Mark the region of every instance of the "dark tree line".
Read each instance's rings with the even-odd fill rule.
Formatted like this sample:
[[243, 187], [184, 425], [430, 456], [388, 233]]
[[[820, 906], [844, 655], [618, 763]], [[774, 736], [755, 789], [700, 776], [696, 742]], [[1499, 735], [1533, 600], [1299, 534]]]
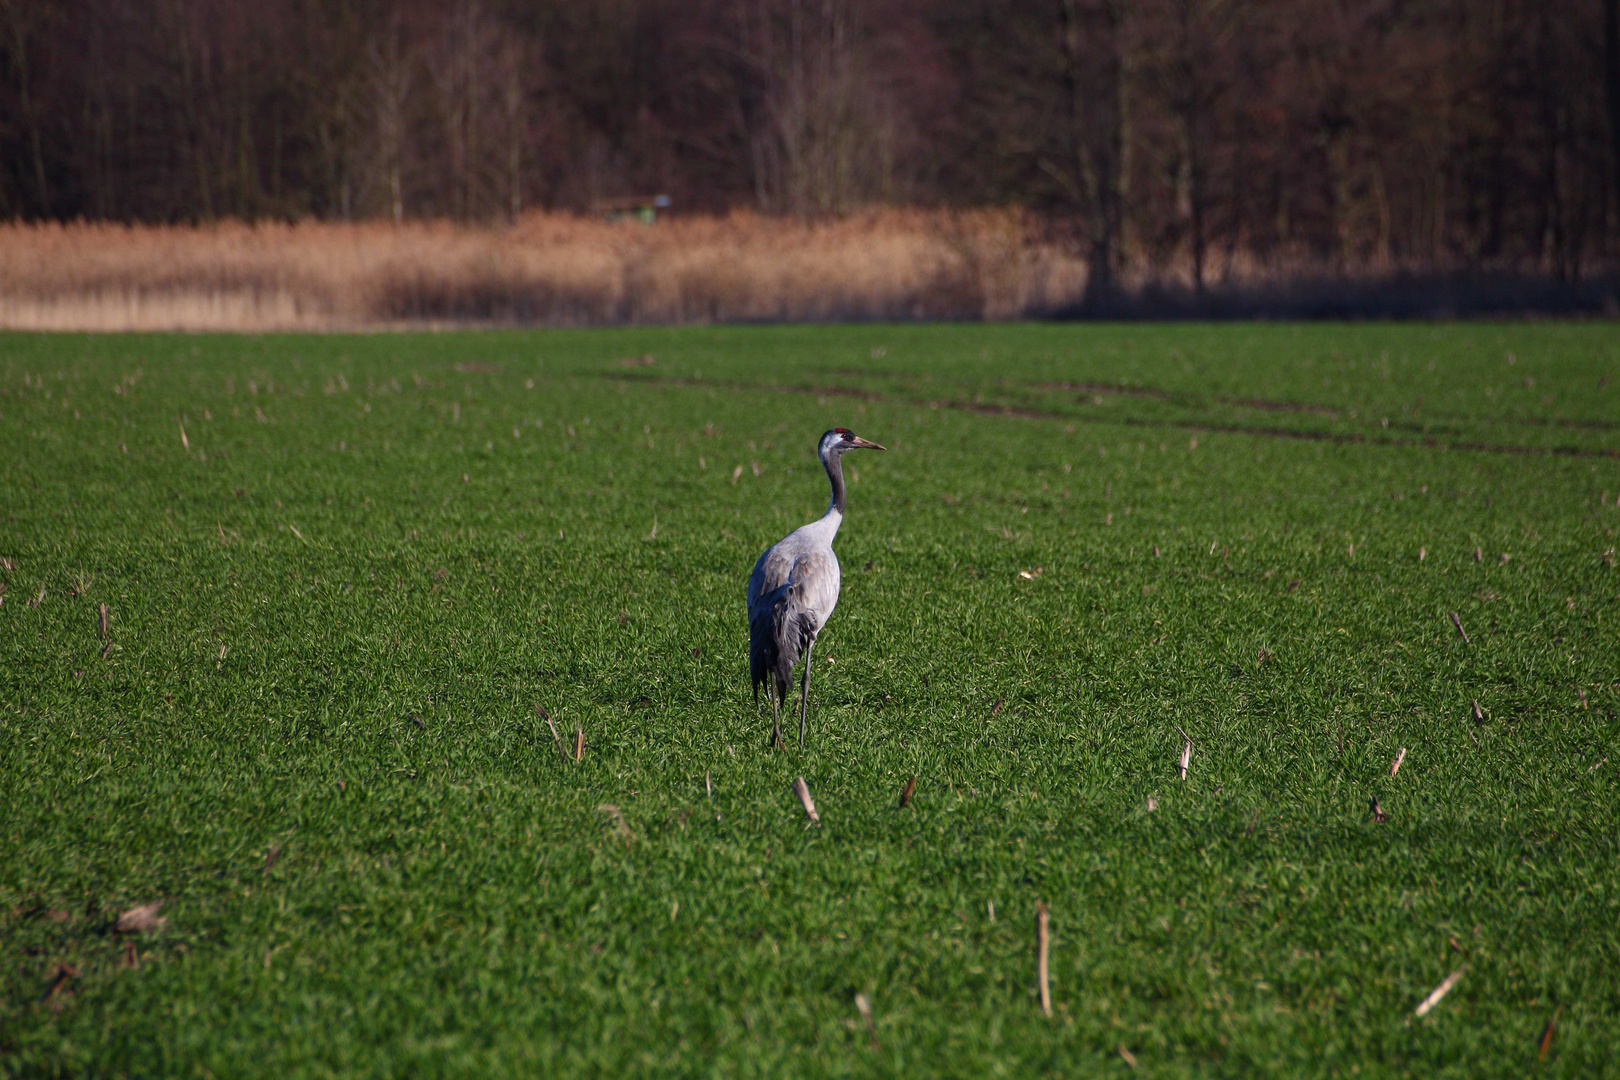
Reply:
[[1026, 205], [1074, 237], [1102, 284], [1129, 266], [1187, 265], [1199, 282], [1212, 260], [1298, 258], [1362, 267], [1515, 265], [1569, 277], [1613, 259], [1620, 227], [1620, 0], [589, 0], [0, 0], [0, 218], [150, 221], [280, 218], [509, 218], [529, 208], [586, 208], [601, 197], [668, 192], [679, 208], [826, 216], [875, 204]]

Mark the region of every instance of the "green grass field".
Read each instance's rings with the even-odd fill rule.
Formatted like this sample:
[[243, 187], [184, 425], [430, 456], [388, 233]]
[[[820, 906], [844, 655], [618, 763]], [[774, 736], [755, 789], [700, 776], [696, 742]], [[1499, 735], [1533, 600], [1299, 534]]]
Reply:
[[[0, 1072], [23, 1076], [1096, 1076], [1437, 1076], [1620, 1076], [1620, 330], [1610, 323], [1425, 326], [885, 326], [299, 337], [0, 337]], [[840, 423], [891, 448], [853, 456], [842, 598], [820, 644], [807, 750], [768, 751], [769, 712], [749, 700], [743, 587], [758, 552], [826, 507], [814, 439]], [[1034, 922], [1038, 902], [1051, 908], [1051, 1018], [1037, 1002]], [[160, 898], [168, 924], [153, 933], [116, 933], [119, 913]], [[790, 786], [803, 775], [823, 821], [810, 829]], [[1458, 968], [1455, 989], [1421, 1019], [1414, 1007]], [[535, 705], [550, 709], [569, 748], [565, 761]]]

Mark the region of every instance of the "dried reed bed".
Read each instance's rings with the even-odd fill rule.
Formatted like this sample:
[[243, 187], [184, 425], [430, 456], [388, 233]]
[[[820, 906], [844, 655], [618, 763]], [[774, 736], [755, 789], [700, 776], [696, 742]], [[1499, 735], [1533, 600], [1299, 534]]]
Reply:
[[16, 329], [85, 330], [275, 330], [504, 323], [547, 325], [892, 319], [1004, 319], [1055, 311], [1074, 304], [1085, 290], [1085, 266], [1043, 238], [1038, 222], [1016, 212], [882, 210], [832, 222], [806, 223], [741, 213], [719, 218], [673, 218], [648, 226], [553, 214], [531, 214], [504, 228], [427, 223], [221, 224], [197, 228], [86, 224], [0, 226], [0, 326]]

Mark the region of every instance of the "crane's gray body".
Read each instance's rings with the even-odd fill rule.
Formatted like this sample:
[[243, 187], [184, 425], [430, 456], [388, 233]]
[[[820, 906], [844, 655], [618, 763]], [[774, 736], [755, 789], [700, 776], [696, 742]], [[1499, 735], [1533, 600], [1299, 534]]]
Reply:
[[747, 588], [751, 671], [756, 697], [759, 686], [772, 681], [778, 700], [785, 700], [796, 662], [809, 650], [837, 604], [841, 584], [840, 567], [832, 546], [843, 515], [831, 508], [822, 519], [799, 528], [762, 554], [756, 563]]
[[[800, 741], [803, 745], [812, 653], [815, 641], [838, 602], [841, 580], [839, 564], [832, 546], [845, 513], [845, 489], [841, 466], [842, 453], [854, 448], [884, 448], [840, 428], [824, 433], [817, 450], [827, 472], [832, 490], [831, 503], [823, 517], [794, 531], [760, 555], [748, 582], [747, 601], [750, 632], [750, 665], [755, 701], [762, 685], [769, 686], [774, 716], [787, 696], [794, 668], [802, 655], [804, 662], [800, 709]], [[779, 722], [773, 728], [773, 743], [780, 741]]]

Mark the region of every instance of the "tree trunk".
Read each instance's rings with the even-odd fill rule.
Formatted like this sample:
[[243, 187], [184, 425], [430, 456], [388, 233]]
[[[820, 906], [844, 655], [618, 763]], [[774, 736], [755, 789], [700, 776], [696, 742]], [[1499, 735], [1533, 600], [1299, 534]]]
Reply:
[[1604, 0], [1604, 47], [1606, 92], [1611, 150], [1614, 159], [1611, 177], [1618, 211], [1620, 211], [1620, 0]]
[[6, 30], [15, 73], [19, 110], [24, 127], [39, 218], [48, 218], [51, 213], [51, 195], [44, 158], [39, 116], [34, 97], [33, 79], [29, 59], [33, 27], [20, 5], [6, 5], [3, 9], [8, 16]]
[[[1072, 160], [1088, 234], [1086, 306], [1093, 309], [1107, 304], [1116, 290], [1115, 270], [1120, 219], [1120, 167], [1124, 122], [1123, 111], [1121, 39], [1122, 14], [1118, 0], [1102, 0], [1101, 10], [1106, 39], [1100, 65], [1081, 51], [1085, 36], [1076, 0], [1063, 0], [1059, 28], [1064, 59], [1063, 81], [1067, 116], [1067, 154]], [[1088, 86], [1088, 66], [1096, 74]]]
[[1198, 118], [1196, 106], [1189, 116], [1188, 147], [1188, 186], [1195, 294], [1202, 298], [1205, 288], [1206, 242], [1204, 220], [1204, 202], [1202, 164], [1199, 151]]
[[1181, 121], [1185, 160], [1185, 197], [1192, 252], [1194, 291], [1201, 298], [1205, 290], [1206, 241], [1204, 227], [1204, 182], [1201, 149], [1201, 128], [1203, 93], [1197, 68], [1198, 49], [1194, 39], [1193, 0], [1182, 0], [1176, 11], [1179, 25], [1177, 66], [1180, 78], [1178, 110]]
[[1123, 14], [1121, 0], [1104, 0], [1103, 9], [1106, 22], [1107, 39], [1104, 56], [1105, 68], [1103, 122], [1097, 152], [1098, 209], [1099, 229], [1093, 245], [1093, 267], [1098, 276], [1094, 279], [1102, 290], [1099, 299], [1110, 299], [1116, 290], [1116, 267], [1121, 216], [1123, 140], [1125, 125], [1124, 63], [1121, 37]]
[[404, 47], [399, 22], [393, 21], [380, 41], [374, 40], [369, 49], [370, 76], [369, 81], [371, 118], [376, 132], [378, 157], [386, 179], [390, 213], [395, 225], [402, 223], [404, 213], [404, 191], [403, 162], [406, 146], [406, 112], [411, 86], [411, 71]]
[[525, 97], [522, 77], [524, 68], [523, 55], [518, 45], [508, 43], [502, 52], [505, 81], [503, 97], [507, 146], [507, 168], [508, 210], [511, 220], [515, 222], [523, 211], [522, 163], [522, 149], [525, 130]]
[[1537, 26], [1537, 73], [1540, 83], [1541, 111], [1544, 130], [1543, 158], [1544, 208], [1543, 248], [1544, 260], [1556, 279], [1562, 281], [1567, 279], [1565, 226], [1561, 168], [1561, 154], [1566, 110], [1557, 93], [1557, 61], [1550, 15], [1542, 8]]

